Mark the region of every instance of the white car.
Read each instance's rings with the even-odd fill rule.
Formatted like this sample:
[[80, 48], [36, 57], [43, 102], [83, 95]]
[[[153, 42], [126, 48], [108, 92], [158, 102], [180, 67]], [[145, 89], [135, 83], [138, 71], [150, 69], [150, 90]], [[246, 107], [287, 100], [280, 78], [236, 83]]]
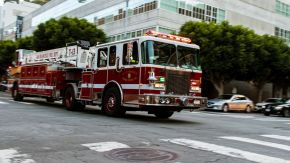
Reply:
[[231, 110], [235, 110], [240, 111], [250, 112], [253, 110], [254, 106], [253, 101], [251, 100], [247, 97], [243, 95], [235, 94], [224, 94], [214, 99], [208, 100], [208, 104], [207, 109], [216, 110], [227, 112]]

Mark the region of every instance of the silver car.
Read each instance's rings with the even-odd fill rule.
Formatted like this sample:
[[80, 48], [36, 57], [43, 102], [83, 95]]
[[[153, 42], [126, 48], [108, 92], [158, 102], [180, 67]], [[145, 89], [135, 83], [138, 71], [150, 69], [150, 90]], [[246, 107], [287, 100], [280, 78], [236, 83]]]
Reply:
[[208, 104], [207, 109], [216, 110], [227, 112], [231, 110], [235, 110], [240, 111], [250, 112], [253, 110], [254, 106], [253, 101], [251, 100], [247, 97], [243, 95], [235, 94], [224, 94], [214, 99], [208, 100]]

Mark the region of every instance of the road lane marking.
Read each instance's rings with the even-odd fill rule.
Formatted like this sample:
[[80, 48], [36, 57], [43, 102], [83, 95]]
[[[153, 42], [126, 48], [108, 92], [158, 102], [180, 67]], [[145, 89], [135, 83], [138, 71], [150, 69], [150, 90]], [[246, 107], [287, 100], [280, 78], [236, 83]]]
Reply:
[[0, 99], [12, 99], [9, 97], [0, 97]]
[[290, 137], [277, 135], [260, 135], [264, 137], [277, 139], [290, 141]]
[[226, 113], [215, 113], [217, 114], [212, 113], [196, 112], [191, 112], [191, 113], [199, 115], [207, 115], [219, 117], [229, 117], [234, 118], [247, 119], [251, 119], [256, 118], [255, 116], [245, 115], [241, 115]]
[[281, 158], [272, 157], [255, 153], [250, 152], [237, 149], [229, 147], [222, 146], [208, 143], [204, 142], [186, 139], [160, 139], [163, 141], [169, 142], [171, 143], [180, 145], [195, 149], [212, 152], [228, 156], [237, 158], [244, 159], [255, 162], [260, 163], [290, 163], [290, 160], [281, 159]]
[[110, 151], [114, 149], [125, 148], [131, 148], [128, 145], [116, 142], [99, 142], [99, 143], [83, 144], [81, 145], [87, 147], [91, 150], [93, 150], [99, 152], [103, 152]]
[[0, 104], [8, 104], [10, 103], [0, 101]]
[[18, 102], [18, 103], [28, 105], [32, 105], [33, 103], [22, 102]]
[[262, 121], [275, 122], [290, 122], [290, 120], [283, 119], [269, 118], [257, 118], [259, 119], [255, 119], [253, 120]]
[[19, 154], [19, 152], [15, 149], [11, 149], [13, 148], [9, 149], [0, 150], [0, 163], [17, 163], [15, 162], [20, 163], [37, 163], [34, 160], [30, 159], [30, 156], [26, 154]]
[[24, 102], [20, 102], [12, 100], [9, 100], [9, 101], [21, 104], [29, 105], [33, 105], [33, 103]]
[[258, 140], [247, 138], [240, 137], [236, 137], [224, 136], [226, 137], [221, 137], [219, 138], [225, 139], [238, 141], [243, 142], [255, 144], [259, 145], [266, 146], [274, 148], [282, 149], [283, 150], [290, 151], [290, 146], [285, 145], [276, 143], [269, 142]]

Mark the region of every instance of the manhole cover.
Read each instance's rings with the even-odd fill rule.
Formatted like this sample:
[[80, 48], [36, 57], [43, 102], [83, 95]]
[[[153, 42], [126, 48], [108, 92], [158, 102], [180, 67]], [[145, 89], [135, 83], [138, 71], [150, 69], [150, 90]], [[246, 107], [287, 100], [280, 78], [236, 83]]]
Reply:
[[159, 150], [147, 148], [118, 148], [120, 149], [115, 149], [107, 153], [106, 156], [107, 157], [111, 159], [118, 160], [133, 162], [152, 161], [167, 161], [174, 160], [179, 156], [175, 153], [163, 150]]

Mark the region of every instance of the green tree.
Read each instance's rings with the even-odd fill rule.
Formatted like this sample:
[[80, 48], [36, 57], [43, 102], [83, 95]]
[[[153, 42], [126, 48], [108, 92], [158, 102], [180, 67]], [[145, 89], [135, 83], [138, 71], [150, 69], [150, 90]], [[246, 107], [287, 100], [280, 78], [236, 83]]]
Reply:
[[51, 19], [43, 24], [42, 22], [34, 32], [33, 35], [33, 44], [34, 50], [39, 51], [57, 48], [62, 47], [66, 45], [66, 43], [74, 42], [78, 40], [84, 40], [88, 41], [92, 44], [90, 45], [94, 45], [98, 42], [105, 42], [106, 37], [104, 32], [101, 30], [96, 28], [96, 25], [90, 23], [86, 21], [88, 20], [73, 18], [63, 17], [59, 20]]
[[253, 45], [256, 36], [254, 32], [248, 29], [241, 26], [231, 26], [228, 22], [224, 22], [220, 24], [211, 23], [203, 22], [191, 22], [186, 23], [182, 26], [179, 34], [183, 36], [190, 37], [194, 43], [198, 44], [201, 48], [201, 54], [202, 68], [204, 73], [204, 77], [212, 83], [220, 95], [224, 93], [224, 87], [225, 83], [229, 82], [234, 79], [238, 78], [240, 73], [247, 73], [249, 65], [253, 59], [253, 56], [249, 54]]
[[15, 54], [16, 46], [15, 42], [8, 40], [10, 41], [0, 41], [0, 72], [0, 80], [1, 80], [3, 75], [6, 75], [7, 69], [9, 65], [11, 65], [12, 62], [15, 58]]
[[25, 37], [17, 39], [16, 44], [17, 42], [17, 49], [26, 49], [31, 50], [35, 49], [33, 47], [33, 36], [28, 36], [30, 37]]
[[258, 44], [254, 50], [254, 61], [251, 63], [249, 69], [252, 70], [248, 72], [247, 76], [251, 81], [256, 88], [258, 93], [258, 101], [262, 101], [262, 91], [266, 83], [273, 82], [278, 86], [282, 86], [284, 82], [287, 82], [287, 74], [289, 70], [290, 65], [289, 58], [289, 46], [282, 40], [274, 36], [264, 35], [259, 38]]

